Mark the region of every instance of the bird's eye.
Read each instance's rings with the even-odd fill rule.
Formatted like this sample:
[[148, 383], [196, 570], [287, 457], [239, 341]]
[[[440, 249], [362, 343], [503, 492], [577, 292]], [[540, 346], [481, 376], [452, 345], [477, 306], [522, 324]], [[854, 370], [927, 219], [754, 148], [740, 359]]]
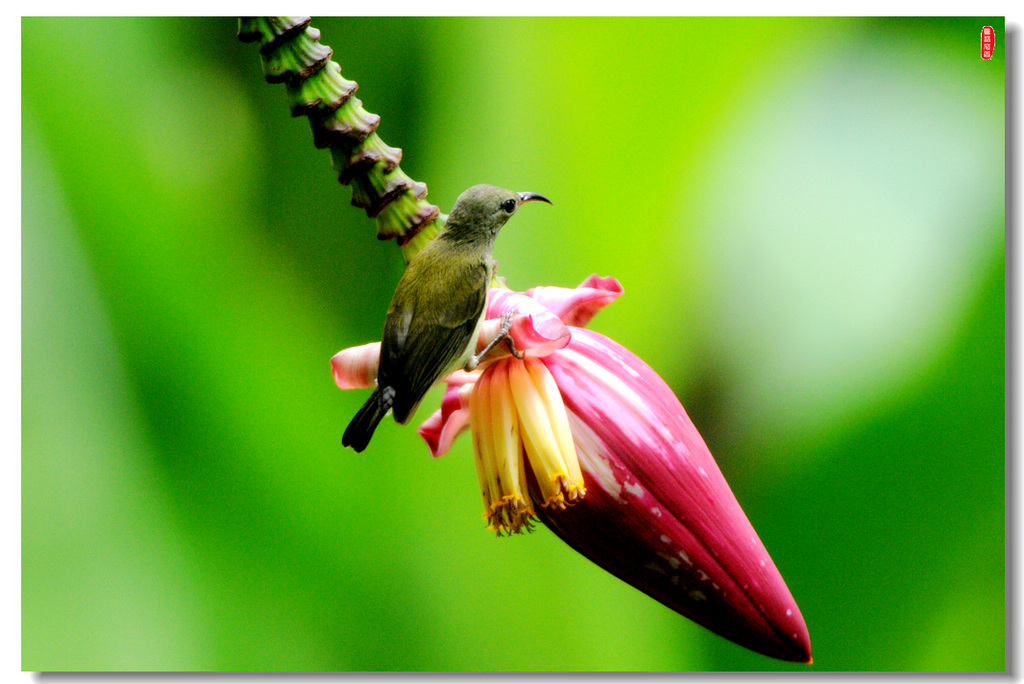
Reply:
[[514, 212], [517, 206], [517, 203], [515, 199], [508, 199], [503, 203], [502, 207], [506, 213], [511, 214]]

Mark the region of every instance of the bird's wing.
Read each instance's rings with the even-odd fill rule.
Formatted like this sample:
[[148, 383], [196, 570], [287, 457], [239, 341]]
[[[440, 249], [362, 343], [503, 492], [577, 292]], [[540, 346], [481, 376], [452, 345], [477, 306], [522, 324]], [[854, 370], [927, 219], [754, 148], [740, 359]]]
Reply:
[[432, 309], [441, 310], [434, 323], [428, 324], [417, 316], [417, 309], [422, 308], [421, 300], [410, 298], [393, 307], [389, 312], [382, 343], [378, 384], [395, 387], [394, 418], [403, 425], [415, 410], [425, 393], [465, 352], [470, 343], [486, 302], [488, 269], [485, 263], [481, 262], [461, 274], [473, 284], [470, 297], [452, 298], [450, 289], [430, 291], [418, 290], [419, 296], [434, 298]]

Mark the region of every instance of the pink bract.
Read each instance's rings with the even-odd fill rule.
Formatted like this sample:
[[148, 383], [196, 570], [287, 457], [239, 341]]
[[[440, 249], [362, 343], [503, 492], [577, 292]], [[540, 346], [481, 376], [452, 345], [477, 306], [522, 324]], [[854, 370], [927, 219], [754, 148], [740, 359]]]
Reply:
[[[474, 420], [482, 420], [484, 434], [474, 425], [475, 444], [492, 428], [495, 397], [514, 396], [521, 405], [504, 408], [515, 416], [522, 404], [543, 401], [544, 410], [568, 424], [572, 443], [571, 474], [576, 457], [583, 482], [574, 499], [546, 505], [533, 472], [521, 475], [530, 488], [515, 510], [537, 516], [566, 543], [606, 570], [701, 625], [754, 651], [789, 661], [811, 662], [810, 640], [802, 615], [780, 574], [729, 487], [705, 443], [671, 389], [647, 364], [613, 340], [583, 328], [601, 308], [623, 294], [617, 279], [591, 276], [577, 288], [537, 287], [522, 293], [494, 288], [490, 294], [480, 347], [497, 332], [498, 320], [505, 311], [517, 311], [510, 335], [518, 348], [534, 359], [526, 362], [556, 387], [554, 402], [549, 392], [521, 399], [522, 392], [506, 392], [494, 382], [509, 382], [509, 372], [488, 373], [490, 401], [473, 401], [477, 380], [490, 365], [512, 363], [507, 351], [490, 357], [474, 372], [459, 371], [446, 378], [447, 388], [440, 407], [419, 429], [434, 456], [443, 455]], [[332, 360], [336, 382], [345, 389], [375, 378], [376, 350], [368, 345], [340, 352]], [[488, 504], [486, 475], [477, 456], [484, 492], [485, 514], [501, 532], [500, 504]], [[473, 417], [471, 409], [486, 406], [488, 415]], [[500, 442], [507, 415], [496, 423]], [[508, 452], [500, 463], [510, 463]]]

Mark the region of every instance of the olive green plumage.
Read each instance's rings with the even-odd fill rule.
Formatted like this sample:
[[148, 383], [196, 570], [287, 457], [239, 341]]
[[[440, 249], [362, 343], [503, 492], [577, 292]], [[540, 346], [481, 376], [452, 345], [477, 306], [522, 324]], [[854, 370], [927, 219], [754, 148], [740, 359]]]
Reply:
[[358, 452], [364, 450], [381, 419], [391, 410], [397, 423], [404, 424], [409, 421], [426, 392], [440, 378], [476, 359], [473, 355], [484, 314], [493, 265], [492, 252], [494, 241], [501, 228], [521, 204], [532, 200], [551, 201], [535, 193], [519, 193], [488, 185], [477, 185], [468, 189], [458, 198], [442, 232], [411, 260], [399, 282], [388, 310], [382, 338], [376, 388], [346, 429], [342, 442]]

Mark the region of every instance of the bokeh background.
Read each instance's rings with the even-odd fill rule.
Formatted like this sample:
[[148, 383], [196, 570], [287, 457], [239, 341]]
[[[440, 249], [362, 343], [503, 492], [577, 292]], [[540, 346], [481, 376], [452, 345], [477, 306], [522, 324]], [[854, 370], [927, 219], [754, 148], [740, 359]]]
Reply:
[[[545, 194], [556, 203], [522, 212], [497, 241], [496, 257], [510, 286], [575, 285], [592, 272], [619, 278], [626, 293], [592, 323], [651, 363], [682, 399], [802, 609], [815, 647], [812, 667], [775, 662], [705, 631], [582, 559], [546, 530], [503, 540], [484, 530], [469, 439], [434, 460], [412, 428], [385, 422], [363, 455], [340, 448], [341, 433], [366, 393], [336, 389], [327, 362], [337, 350], [376, 339], [403, 260], [335, 180], [327, 152], [314, 149], [307, 122], [289, 117], [283, 86], [264, 83], [256, 47], [236, 41], [236, 19], [25, 19], [22, 25], [22, 667], [28, 670], [1002, 670], [1004, 666], [1005, 280], [1003, 19], [975, 19], [313, 19], [369, 111], [382, 115], [381, 139], [406, 151], [402, 166], [445, 212], [464, 188], [482, 181]], [[995, 58], [979, 59], [983, 25], [996, 28]]]

